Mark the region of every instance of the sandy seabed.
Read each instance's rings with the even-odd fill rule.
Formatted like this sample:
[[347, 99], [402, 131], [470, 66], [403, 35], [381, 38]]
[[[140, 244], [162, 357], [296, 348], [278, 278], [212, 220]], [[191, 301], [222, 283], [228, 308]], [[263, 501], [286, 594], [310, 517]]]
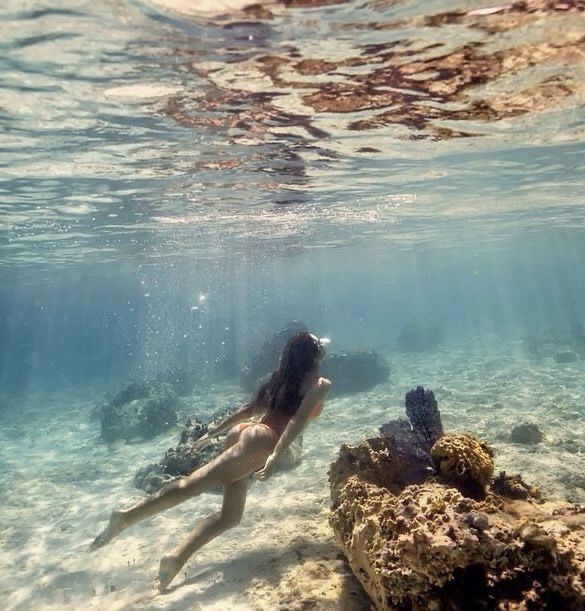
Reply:
[[[0, 519], [0, 606], [4, 609], [186, 609], [223, 610], [325, 609], [350, 611], [369, 608], [369, 603], [336, 547], [328, 522], [329, 500], [327, 470], [341, 443], [355, 443], [376, 434], [380, 424], [404, 415], [403, 400], [405, 392], [419, 383], [434, 390], [447, 432], [469, 432], [486, 440], [496, 449], [496, 469], [522, 473], [527, 481], [540, 487], [546, 496], [585, 502], [585, 360], [558, 364], [551, 355], [535, 359], [525, 352], [521, 342], [507, 342], [495, 338], [470, 352], [453, 346], [433, 353], [388, 356], [392, 372], [389, 382], [368, 393], [329, 400], [321, 417], [306, 431], [302, 463], [292, 471], [275, 474], [268, 482], [251, 482], [246, 511], [241, 525], [212, 542], [191, 559], [164, 594], [154, 588], [159, 559], [179, 542], [196, 520], [220, 508], [221, 496], [207, 493], [131, 528], [106, 547], [90, 554], [86, 547], [105, 525], [111, 509], [136, 502], [143, 494], [132, 486], [137, 468], [160, 459], [168, 447], [177, 443], [177, 430], [149, 442], [108, 446], [99, 440], [99, 425], [90, 414], [101, 396], [90, 391], [27, 396], [26, 400], [5, 402], [0, 413], [0, 492], [2, 500]], [[243, 399], [236, 386], [224, 383], [187, 399], [190, 406], [180, 418], [206, 415]], [[523, 446], [509, 442], [510, 428], [521, 422], [536, 422], [546, 436], [537, 446]]]

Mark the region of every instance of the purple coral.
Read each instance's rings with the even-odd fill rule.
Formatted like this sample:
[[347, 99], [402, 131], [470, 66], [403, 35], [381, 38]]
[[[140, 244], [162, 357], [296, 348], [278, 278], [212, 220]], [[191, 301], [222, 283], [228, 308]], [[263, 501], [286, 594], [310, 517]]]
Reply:
[[431, 448], [438, 439], [443, 436], [444, 432], [440, 414], [433, 392], [430, 390], [425, 390], [421, 385], [407, 393], [405, 397], [406, 413], [411, 423], [415, 435], [419, 444], [426, 452], [430, 453]]

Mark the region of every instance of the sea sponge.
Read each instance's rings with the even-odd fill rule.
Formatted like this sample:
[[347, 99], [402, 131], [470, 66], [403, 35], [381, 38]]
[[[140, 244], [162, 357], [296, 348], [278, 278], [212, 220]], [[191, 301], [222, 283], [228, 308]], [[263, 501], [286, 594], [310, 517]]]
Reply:
[[493, 475], [494, 470], [493, 451], [484, 443], [466, 434], [443, 435], [432, 447], [431, 454], [435, 466], [442, 476], [458, 485], [457, 487], [464, 493], [470, 496], [482, 496]]

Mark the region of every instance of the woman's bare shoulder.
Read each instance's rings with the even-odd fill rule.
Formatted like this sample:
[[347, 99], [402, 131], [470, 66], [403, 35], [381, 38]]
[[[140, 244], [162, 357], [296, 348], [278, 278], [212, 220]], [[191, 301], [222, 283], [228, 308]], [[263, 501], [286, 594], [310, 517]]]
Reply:
[[331, 388], [332, 384], [330, 380], [324, 377], [320, 377], [318, 380], [316, 385], [318, 390], [322, 392], [326, 392]]

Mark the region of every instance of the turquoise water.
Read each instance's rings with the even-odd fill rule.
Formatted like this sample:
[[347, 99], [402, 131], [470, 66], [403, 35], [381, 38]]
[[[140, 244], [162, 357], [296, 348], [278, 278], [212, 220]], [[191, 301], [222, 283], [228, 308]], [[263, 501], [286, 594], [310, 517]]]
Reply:
[[[205, 381], [192, 405], [207, 396], [203, 415], [243, 396], [236, 381], [214, 378], [213, 360], [229, 353], [240, 366], [261, 342], [294, 318], [332, 340], [330, 350], [376, 349], [389, 360], [390, 382], [351, 401], [332, 400], [334, 413], [313, 440], [322, 477], [302, 471], [326, 507], [326, 466], [340, 443], [367, 434], [398, 411], [407, 388], [423, 382], [436, 388], [449, 427], [484, 435], [499, 450], [503, 467], [544, 473], [549, 493], [583, 501], [583, 416], [585, 353], [585, 265], [583, 12], [578, 2], [487, 11], [481, 2], [289, 2], [215, 14], [206, 3], [62, 0], [49, 3], [5, 0], [0, 11], [0, 428], [3, 438], [4, 487], [13, 499], [1, 530], [8, 556], [23, 551], [19, 574], [5, 579], [0, 592], [14, 608], [86, 605], [93, 587], [95, 609], [131, 605], [91, 581], [108, 562], [62, 584], [55, 576], [77, 571], [73, 558], [115, 501], [125, 503], [136, 493], [131, 482], [136, 461], [155, 460], [175, 437], [132, 448], [104, 448], [88, 412], [108, 393], [186, 362], [197, 367]], [[67, 497], [68, 525], [78, 537], [64, 553], [64, 564], [51, 564], [49, 551], [28, 548], [15, 525], [30, 518], [28, 530], [38, 528], [24, 493], [33, 476], [14, 460], [31, 434], [21, 432], [41, 421], [48, 432], [37, 452], [26, 445], [30, 463], [55, 446], [71, 465], [89, 451], [102, 466], [89, 476], [51, 481], [53, 493]], [[538, 420], [549, 436], [540, 453], [511, 448], [503, 436], [510, 421]], [[405, 330], [437, 338], [415, 353], [399, 348]], [[83, 498], [90, 523], [77, 530], [75, 496]], [[157, 563], [155, 548], [142, 556], [138, 582]], [[49, 524], [58, 509], [42, 498], [37, 509]], [[225, 591], [207, 599], [208, 608], [226, 603]], [[219, 566], [234, 554], [227, 548], [215, 558]], [[568, 351], [575, 358], [565, 363], [557, 356]], [[50, 469], [60, 470], [58, 451]]]

